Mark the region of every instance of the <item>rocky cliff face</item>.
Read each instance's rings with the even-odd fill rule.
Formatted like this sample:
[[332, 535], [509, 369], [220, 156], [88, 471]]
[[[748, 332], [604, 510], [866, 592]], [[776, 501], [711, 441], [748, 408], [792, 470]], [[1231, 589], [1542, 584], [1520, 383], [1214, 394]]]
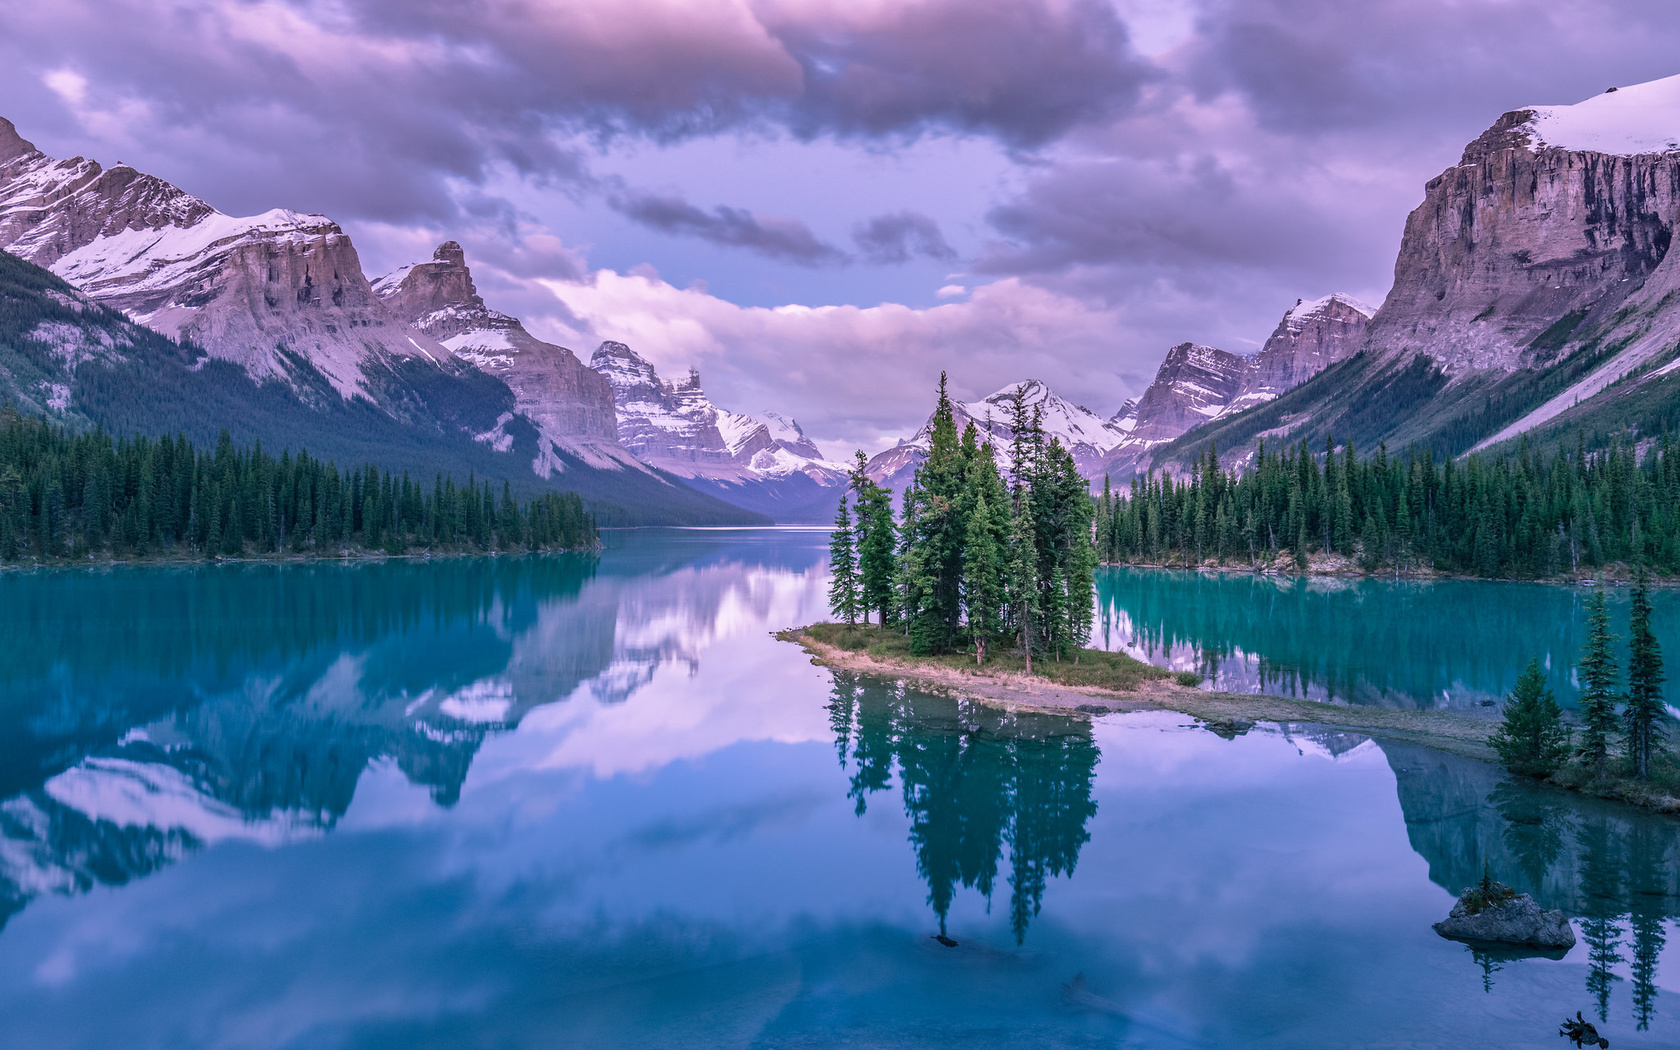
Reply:
[[1534, 135], [1535, 109], [1507, 113], [1465, 150], [1460, 163], [1429, 182], [1424, 201], [1408, 218], [1396, 267], [1394, 288], [1372, 326], [1370, 345], [1377, 354], [1428, 354], [1449, 376], [1550, 363], [1562, 348], [1556, 340], [1536, 341], [1562, 317], [1580, 312], [1579, 324], [1604, 320], [1657, 269], [1668, 250], [1680, 195], [1680, 157], [1662, 153], [1621, 156], [1544, 146]]
[[200, 345], [213, 356], [239, 363], [256, 378], [295, 379], [296, 357], [314, 366], [341, 395], [384, 400], [382, 388], [399, 361], [414, 358], [445, 369], [455, 366], [449, 351], [394, 319], [372, 292], [350, 239], [328, 218], [278, 209], [251, 217], [230, 217], [169, 183], [122, 165], [107, 169], [84, 157], [58, 161], [39, 152], [6, 122], [0, 129], [0, 247], [57, 273], [95, 299], [164, 334]]
[[1236, 396], [1251, 365], [1250, 359], [1207, 346], [1187, 342], [1169, 349], [1153, 383], [1138, 400], [1136, 425], [1131, 436], [1137, 441], [1155, 441], [1169, 439], [1222, 413]]
[[1373, 310], [1350, 295], [1337, 293], [1312, 301], [1297, 300], [1255, 356], [1244, 357], [1206, 346], [1186, 342], [1170, 349], [1149, 389], [1135, 402], [1128, 402], [1112, 421], [1126, 430], [1125, 438], [1106, 455], [1101, 470], [1116, 479], [1126, 479], [1147, 466], [1155, 450], [1207, 424], [1275, 399], [1331, 365], [1354, 356], [1361, 349]]
[[1397, 258], [1393, 288], [1367, 328], [1363, 354], [1322, 374], [1279, 400], [1197, 432], [1157, 453], [1159, 461], [1181, 460], [1209, 440], [1223, 449], [1252, 449], [1262, 435], [1319, 444], [1327, 434], [1365, 447], [1425, 445], [1449, 456], [1501, 444], [1526, 433], [1546, 443], [1579, 428], [1602, 437], [1621, 430], [1643, 435], [1662, 429], [1680, 389], [1680, 370], [1672, 367], [1680, 337], [1680, 267], [1670, 249], [1680, 205], [1680, 76], [1614, 90], [1572, 106], [1534, 106], [1506, 113], [1464, 150], [1461, 161], [1427, 183], [1423, 201], [1408, 218]]
[[532, 468], [543, 477], [566, 468], [560, 451], [599, 467], [641, 469], [619, 442], [612, 384], [599, 373], [583, 364], [571, 350], [533, 337], [516, 318], [488, 308], [477, 291], [460, 244], [450, 240], [437, 248], [431, 260], [403, 268], [375, 282], [373, 291], [393, 313], [479, 369], [504, 381], [514, 393], [516, 408], [536, 425], [542, 437], [541, 450]]
[[612, 386], [618, 417], [618, 437], [624, 447], [643, 459], [733, 503], [786, 521], [825, 520], [827, 493], [837, 493], [845, 480], [845, 467], [826, 461], [795, 421], [772, 412], [763, 419], [719, 409], [709, 401], [696, 370], [676, 382], [664, 380], [652, 364], [622, 342], [605, 341], [589, 362]]
[[1328, 367], [1359, 353], [1375, 309], [1346, 294], [1336, 293], [1311, 302], [1301, 301], [1288, 311], [1249, 365], [1236, 396], [1226, 407], [1225, 413], [1237, 412], [1280, 396]]

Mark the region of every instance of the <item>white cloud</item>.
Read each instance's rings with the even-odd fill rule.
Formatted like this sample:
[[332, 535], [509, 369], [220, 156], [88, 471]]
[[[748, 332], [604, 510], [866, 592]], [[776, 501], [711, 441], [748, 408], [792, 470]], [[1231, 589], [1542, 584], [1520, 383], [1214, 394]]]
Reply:
[[[647, 272], [626, 274], [603, 268], [585, 282], [541, 281], [573, 318], [526, 316], [527, 325], [586, 353], [603, 338], [629, 343], [669, 376], [697, 366], [714, 401], [737, 411], [778, 410], [795, 416], [829, 456], [839, 457], [858, 447], [872, 450], [908, 434], [930, 410], [940, 370], [950, 372], [953, 392], [961, 396], [981, 395], [1019, 378], [1036, 377], [1105, 406], [1136, 392], [1118, 373], [1125, 370], [1113, 353], [1123, 321], [1116, 311], [1011, 278], [976, 288], [970, 300], [919, 309], [899, 304], [747, 307], [718, 298], [697, 287], [677, 288]], [[1140, 351], [1143, 358], [1160, 355], [1158, 349]], [[1153, 360], [1138, 363], [1153, 372]]]

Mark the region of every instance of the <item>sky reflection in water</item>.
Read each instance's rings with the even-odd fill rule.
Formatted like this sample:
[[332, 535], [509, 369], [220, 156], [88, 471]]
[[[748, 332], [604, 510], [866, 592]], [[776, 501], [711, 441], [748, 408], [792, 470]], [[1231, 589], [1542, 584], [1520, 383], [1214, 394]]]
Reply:
[[[1002, 712], [881, 682], [832, 675], [768, 633], [822, 615], [822, 533], [616, 533], [603, 557], [2, 577], [0, 877], [0, 1046], [301, 1047], [941, 1045], [1195, 1046], [1538, 1045], [1551, 1040], [1551, 1013], [1600, 1010], [1615, 1046], [1674, 1044], [1676, 824], [1507, 783], [1491, 768], [1409, 747], [1299, 729], [1220, 738], [1167, 713], [1079, 721]], [[1570, 912], [1589, 938], [1564, 960], [1483, 958], [1428, 929], [1487, 860], [1507, 880]]]

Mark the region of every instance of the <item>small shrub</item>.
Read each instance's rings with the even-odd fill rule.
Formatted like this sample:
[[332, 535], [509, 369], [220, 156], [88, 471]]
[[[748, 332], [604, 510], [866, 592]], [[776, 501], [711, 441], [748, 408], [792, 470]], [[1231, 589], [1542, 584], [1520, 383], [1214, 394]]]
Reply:
[[1174, 679], [1178, 685], [1186, 687], [1195, 687], [1200, 685], [1203, 680], [1203, 675], [1194, 671], [1180, 671], [1173, 675]]
[[1479, 884], [1466, 891], [1460, 898], [1470, 915], [1476, 915], [1489, 908], [1499, 906], [1516, 897], [1516, 891], [1492, 878], [1490, 867], [1484, 862], [1484, 874]]
[[1521, 775], [1545, 776], [1558, 768], [1568, 751], [1569, 733], [1561, 722], [1561, 713], [1550, 689], [1545, 686], [1544, 675], [1535, 659], [1526, 668], [1503, 707], [1504, 722], [1489, 738], [1489, 743], [1510, 771]]

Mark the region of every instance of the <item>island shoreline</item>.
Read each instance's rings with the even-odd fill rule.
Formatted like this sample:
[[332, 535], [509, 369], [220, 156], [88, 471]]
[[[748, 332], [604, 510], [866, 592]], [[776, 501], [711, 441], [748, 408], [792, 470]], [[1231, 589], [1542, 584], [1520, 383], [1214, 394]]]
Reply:
[[[1339, 705], [1298, 698], [1210, 691], [1174, 682], [1170, 676], [1156, 678], [1131, 691], [1059, 683], [1046, 678], [977, 668], [963, 670], [949, 665], [846, 649], [813, 637], [804, 626], [776, 631], [775, 638], [803, 647], [814, 665], [871, 676], [909, 681], [929, 692], [964, 696], [1008, 710], [1090, 717], [1098, 714], [1169, 710], [1192, 718], [1211, 731], [1238, 734], [1258, 723], [1309, 725], [1412, 744], [1497, 766], [1501, 763], [1487, 741], [1499, 721], [1445, 711]], [[1606, 784], [1604, 791], [1538, 777], [1531, 782], [1564, 793], [1612, 801], [1671, 816], [1680, 815], [1680, 800], [1661, 795], [1631, 793], [1623, 783]]]

